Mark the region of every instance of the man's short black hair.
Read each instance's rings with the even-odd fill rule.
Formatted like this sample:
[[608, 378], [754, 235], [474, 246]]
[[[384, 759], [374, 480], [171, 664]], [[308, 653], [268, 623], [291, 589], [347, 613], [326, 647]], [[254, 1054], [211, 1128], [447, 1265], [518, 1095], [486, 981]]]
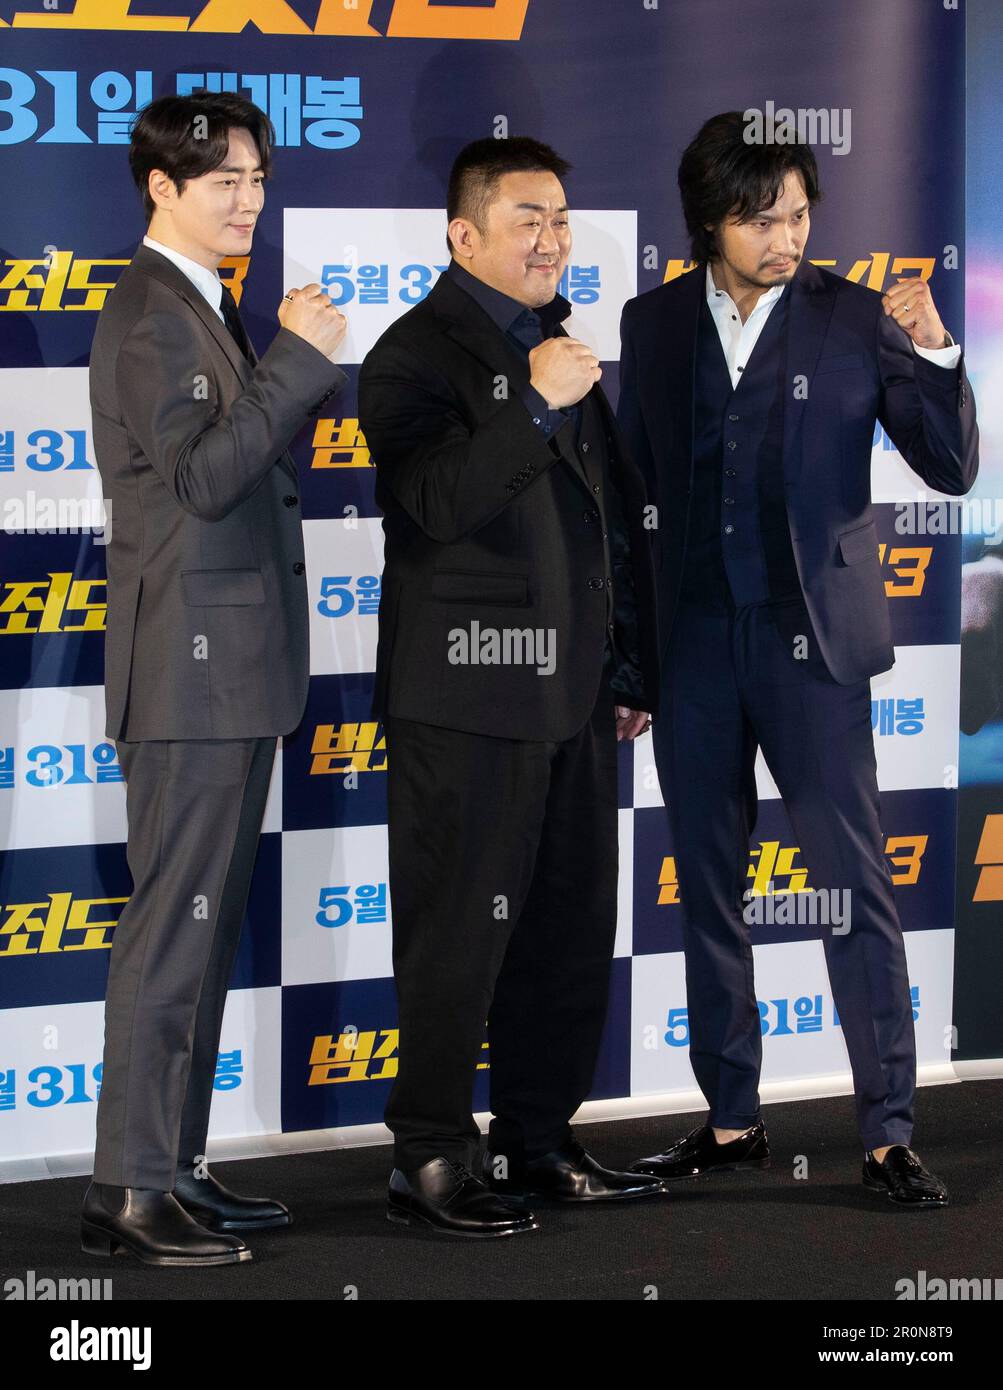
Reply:
[[[517, 136], [503, 139], [485, 138], [467, 144], [456, 157], [450, 174], [447, 193], [447, 223], [460, 216], [472, 222], [482, 236], [486, 234], [488, 208], [494, 200], [500, 180], [506, 173], [548, 170], [562, 180], [573, 166], [549, 146], [530, 137]], [[447, 235], [447, 243], [452, 253], [452, 246]]]
[[187, 96], [166, 96], [155, 99], [140, 111], [131, 128], [129, 160], [133, 178], [141, 194], [148, 223], [153, 216], [156, 206], [149, 192], [149, 174], [159, 168], [173, 180], [180, 195], [187, 180], [200, 177], [223, 165], [228, 154], [230, 128], [245, 127], [256, 143], [262, 171], [267, 178], [271, 171], [271, 148], [275, 138], [274, 128], [267, 114], [249, 100], [235, 93], [213, 93], [200, 89]]
[[716, 115], [705, 122], [682, 156], [677, 176], [684, 216], [691, 243], [691, 259], [704, 264], [718, 254], [716, 230], [731, 215], [742, 221], [769, 208], [776, 202], [788, 173], [800, 172], [810, 207], [822, 197], [816, 161], [810, 146], [804, 143], [748, 143], [744, 135], [749, 128], [743, 113], [735, 111]]

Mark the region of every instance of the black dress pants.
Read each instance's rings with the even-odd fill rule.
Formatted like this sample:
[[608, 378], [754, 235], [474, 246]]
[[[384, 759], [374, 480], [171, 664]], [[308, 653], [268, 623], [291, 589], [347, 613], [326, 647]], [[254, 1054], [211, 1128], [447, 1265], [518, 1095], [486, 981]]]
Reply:
[[490, 1062], [491, 1149], [516, 1161], [548, 1152], [568, 1138], [570, 1119], [590, 1090], [605, 1019], [616, 925], [618, 852], [617, 767], [614, 696], [604, 676], [591, 718], [573, 737], [563, 741], [519, 741], [457, 731], [389, 716], [385, 721], [388, 757], [389, 874], [392, 900], [394, 972], [399, 1004], [399, 1071], [385, 1115], [395, 1137], [395, 1165], [411, 1172], [438, 1155], [472, 1166], [479, 1134], [471, 1113], [473, 1085], [488, 1022]]

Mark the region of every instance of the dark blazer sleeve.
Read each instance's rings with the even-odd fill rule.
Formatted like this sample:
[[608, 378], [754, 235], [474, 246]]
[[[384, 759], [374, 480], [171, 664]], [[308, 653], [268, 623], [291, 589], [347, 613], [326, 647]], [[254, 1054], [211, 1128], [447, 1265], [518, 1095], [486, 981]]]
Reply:
[[182, 316], [164, 311], [142, 315], [122, 341], [116, 358], [115, 375], [119, 407], [125, 424], [173, 497], [184, 510], [208, 522], [222, 519], [253, 492], [303, 424], [311, 406], [333, 386], [342, 386], [348, 378], [330, 359], [298, 335], [282, 327], [253, 370], [253, 379], [222, 415], [215, 401], [196, 391], [196, 377], [212, 375], [195, 327]]
[[972, 487], [978, 472], [978, 435], [974, 398], [965, 372], [964, 357], [954, 368], [941, 367], [916, 353], [907, 334], [891, 317], [879, 311], [877, 327], [877, 353], [882, 387], [878, 411], [882, 425], [909, 466], [933, 489], [951, 495], [963, 495]]
[[[358, 395], [360, 425], [383, 483], [418, 527], [437, 543], [453, 544], [488, 523], [524, 489], [559, 460], [558, 444], [543, 435], [518, 395], [501, 402], [490, 416], [471, 428], [453, 388], [424, 356], [400, 343], [379, 343], [368, 353], [360, 373]], [[492, 390], [491, 378], [485, 372], [485, 391]]]

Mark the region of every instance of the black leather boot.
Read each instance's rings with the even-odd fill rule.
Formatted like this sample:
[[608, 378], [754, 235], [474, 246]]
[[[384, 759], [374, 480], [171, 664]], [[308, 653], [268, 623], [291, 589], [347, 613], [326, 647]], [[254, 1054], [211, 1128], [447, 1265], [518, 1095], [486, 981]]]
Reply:
[[178, 1163], [173, 1195], [188, 1214], [208, 1230], [219, 1232], [238, 1230], [255, 1230], [289, 1225], [291, 1221], [290, 1213], [284, 1205], [271, 1199], [238, 1195], [229, 1190], [206, 1169], [203, 1178], [194, 1177], [194, 1165]]
[[161, 1266], [210, 1266], [251, 1260], [251, 1251], [239, 1237], [209, 1232], [192, 1218], [169, 1192], [96, 1183], [92, 1181], [85, 1195], [82, 1214], [81, 1247], [87, 1254], [108, 1256], [126, 1251], [145, 1264]]

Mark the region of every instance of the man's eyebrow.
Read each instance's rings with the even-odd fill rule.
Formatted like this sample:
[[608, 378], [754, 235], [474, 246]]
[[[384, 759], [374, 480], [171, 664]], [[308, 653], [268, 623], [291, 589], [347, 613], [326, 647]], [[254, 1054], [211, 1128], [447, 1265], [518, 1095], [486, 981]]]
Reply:
[[[758, 218], [767, 218], [774, 221], [781, 220], [780, 215], [775, 216], [771, 216], [769, 208], [748, 214], [750, 216], [745, 220], [752, 220]], [[808, 210], [810, 204], [807, 199], [803, 204], [793, 209], [790, 215], [794, 215]]]
[[[234, 173], [243, 173], [246, 166], [225, 165], [219, 167], [215, 172]], [[254, 166], [251, 172], [263, 172], [263, 166], [259, 164]]]
[[[515, 205], [518, 210], [532, 210], [542, 212], [546, 211], [545, 205], [529, 202], [521, 202]], [[565, 204], [555, 210], [559, 213], [569, 211], [568, 205]]]

